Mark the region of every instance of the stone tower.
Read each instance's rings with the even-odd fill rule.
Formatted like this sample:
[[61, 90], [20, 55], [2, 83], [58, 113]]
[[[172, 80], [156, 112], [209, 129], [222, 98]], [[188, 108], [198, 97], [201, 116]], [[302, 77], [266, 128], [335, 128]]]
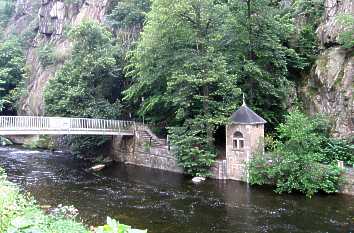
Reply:
[[246, 166], [246, 162], [249, 161], [253, 154], [259, 151], [263, 151], [264, 147], [264, 124], [267, 122], [259, 116], [249, 108], [244, 103], [237, 111], [233, 113], [230, 119], [230, 123], [226, 127], [226, 149], [227, 171], [227, 175], [228, 179], [246, 181], [247, 183], [248, 179]]

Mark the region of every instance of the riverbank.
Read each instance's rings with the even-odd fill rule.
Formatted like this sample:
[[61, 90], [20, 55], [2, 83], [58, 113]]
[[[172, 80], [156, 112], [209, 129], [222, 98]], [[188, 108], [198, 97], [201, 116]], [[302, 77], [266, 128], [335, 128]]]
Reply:
[[[77, 210], [73, 207], [68, 207], [62, 206], [53, 209], [51, 213], [45, 213], [31, 196], [27, 193], [23, 194], [15, 184], [7, 180], [6, 174], [2, 168], [0, 168], [0, 232], [24, 232], [53, 233], [51, 232], [60, 233], [88, 233], [93, 232], [97, 233], [104, 232], [110, 232], [114, 233], [119, 232], [129, 233], [132, 232], [129, 226], [120, 224], [115, 220], [108, 218], [107, 225], [95, 228], [90, 227], [90, 231], [82, 222], [76, 220]], [[148, 231], [133, 230], [137, 233], [145, 233]], [[118, 231], [118, 229], [126, 229], [123, 231]]]
[[26, 194], [21, 194], [20, 189], [15, 185], [7, 180], [6, 176], [3, 170], [0, 167], [0, 224], [0, 232], [17, 232], [26, 229], [27, 232], [52, 232], [65, 233], [69, 232], [76, 233], [89, 233], [89, 231], [83, 224], [72, 219], [66, 219], [62, 216], [46, 215], [38, 206], [33, 198]]

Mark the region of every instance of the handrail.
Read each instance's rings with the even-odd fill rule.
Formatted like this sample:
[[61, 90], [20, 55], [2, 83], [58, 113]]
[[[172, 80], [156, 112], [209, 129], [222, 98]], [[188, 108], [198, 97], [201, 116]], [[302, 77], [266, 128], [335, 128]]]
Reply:
[[0, 116], [0, 135], [2, 131], [14, 131], [37, 130], [49, 131], [47, 130], [56, 131], [100, 131], [105, 132], [109, 131], [113, 132], [130, 131], [132, 132], [136, 130], [136, 124], [134, 121], [112, 120], [101, 119], [79, 118], [52, 117], [46, 117], [24, 116]]

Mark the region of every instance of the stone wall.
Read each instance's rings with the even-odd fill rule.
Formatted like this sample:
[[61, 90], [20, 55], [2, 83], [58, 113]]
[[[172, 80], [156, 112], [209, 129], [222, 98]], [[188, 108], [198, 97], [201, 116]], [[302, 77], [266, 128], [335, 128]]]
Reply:
[[227, 160], [217, 160], [211, 168], [210, 170], [211, 174], [211, 178], [215, 179], [224, 180], [228, 179], [227, 170]]
[[346, 168], [345, 174], [343, 175], [344, 181], [344, 185], [341, 187], [340, 192], [341, 193], [350, 195], [354, 195], [354, 168]]
[[112, 155], [114, 160], [117, 161], [135, 165], [140, 166], [158, 169], [167, 171], [179, 173], [183, 173], [183, 169], [180, 167], [178, 165], [177, 159], [173, 156], [171, 152], [166, 145], [159, 144], [146, 138], [142, 137], [142, 131], [137, 131], [135, 137], [131, 136], [118, 136], [114, 137], [112, 144]]

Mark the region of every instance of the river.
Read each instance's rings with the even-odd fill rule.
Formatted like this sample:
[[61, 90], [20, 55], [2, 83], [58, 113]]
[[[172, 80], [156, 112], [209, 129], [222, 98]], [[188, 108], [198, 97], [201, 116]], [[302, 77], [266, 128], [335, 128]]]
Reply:
[[354, 197], [346, 195], [318, 195], [309, 200], [301, 195], [277, 195], [271, 189], [263, 187], [251, 187], [241, 182], [209, 180], [202, 184], [195, 185], [187, 178], [181, 175], [155, 170], [120, 164], [116, 164], [97, 174], [88, 173], [84, 170], [91, 164], [77, 159], [66, 153], [30, 150], [12, 147], [0, 147], [0, 166], [5, 168], [10, 180], [18, 184], [25, 190], [31, 193], [41, 205], [57, 206], [58, 204], [73, 205], [79, 210], [81, 219], [88, 225], [103, 224], [107, 215], [113, 217], [124, 223], [143, 229], [148, 228], [150, 233], [255, 233], [259, 232], [286, 233], [325, 233], [339, 233], [354, 232]]

